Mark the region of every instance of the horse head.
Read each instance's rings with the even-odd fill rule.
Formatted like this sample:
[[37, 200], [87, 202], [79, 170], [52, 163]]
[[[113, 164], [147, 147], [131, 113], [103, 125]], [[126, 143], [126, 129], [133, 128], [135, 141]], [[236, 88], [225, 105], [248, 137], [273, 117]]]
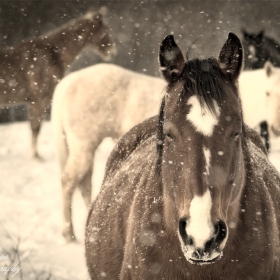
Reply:
[[164, 193], [164, 214], [168, 230], [177, 232], [184, 255], [189, 262], [202, 264], [211, 263], [220, 258], [231, 230], [235, 230], [238, 220], [239, 201], [244, 184], [245, 173], [243, 151], [245, 143], [244, 138], [244, 125], [242, 115], [242, 109], [237, 84], [237, 80], [243, 65], [243, 48], [239, 39], [234, 33], [230, 33], [219, 54], [218, 59], [210, 58], [201, 60], [197, 59], [185, 61], [181, 51], [175, 42], [172, 35], [167, 36], [161, 44], [159, 54], [160, 70], [167, 83], [166, 93], [161, 106], [158, 128], [158, 170], [162, 177]]
[[276, 67], [273, 66], [271, 62], [267, 61], [264, 66], [266, 80], [265, 81], [266, 99], [266, 103], [267, 121], [269, 130], [272, 134], [276, 136], [280, 136], [280, 68]]
[[87, 22], [86, 28], [87, 40], [86, 47], [92, 48], [96, 52], [105, 60], [109, 60], [117, 53], [117, 49], [110, 36], [108, 26], [104, 22], [104, 17], [107, 12], [106, 7], [101, 7], [98, 12], [94, 11], [91, 7], [83, 17]]

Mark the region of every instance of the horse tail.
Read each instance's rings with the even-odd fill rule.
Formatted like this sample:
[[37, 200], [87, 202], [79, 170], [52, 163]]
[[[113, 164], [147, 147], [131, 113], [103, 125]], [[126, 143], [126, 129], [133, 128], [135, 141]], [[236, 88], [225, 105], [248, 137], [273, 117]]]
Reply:
[[55, 146], [56, 154], [57, 159], [58, 159], [61, 171], [62, 172], [66, 163], [68, 155], [67, 143], [67, 139], [65, 131], [63, 125], [63, 116], [62, 112], [63, 106], [63, 101], [65, 94], [66, 90], [65, 83], [61, 82], [56, 86], [56, 87], [54, 91], [52, 103], [51, 116], [51, 120], [53, 128]]

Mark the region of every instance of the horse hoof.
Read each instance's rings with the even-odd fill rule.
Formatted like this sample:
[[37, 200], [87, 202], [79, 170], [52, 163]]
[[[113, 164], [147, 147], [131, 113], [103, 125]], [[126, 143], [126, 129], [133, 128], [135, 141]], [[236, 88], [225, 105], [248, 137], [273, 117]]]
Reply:
[[42, 157], [37, 154], [35, 154], [34, 156], [33, 154], [33, 159], [38, 162], [43, 162], [44, 160]]
[[67, 243], [76, 243], [77, 241], [75, 236], [73, 235], [63, 235]]
[[72, 232], [72, 234], [68, 232], [62, 232], [63, 237], [64, 237], [66, 242], [69, 243], [75, 243], [77, 241], [75, 236]]

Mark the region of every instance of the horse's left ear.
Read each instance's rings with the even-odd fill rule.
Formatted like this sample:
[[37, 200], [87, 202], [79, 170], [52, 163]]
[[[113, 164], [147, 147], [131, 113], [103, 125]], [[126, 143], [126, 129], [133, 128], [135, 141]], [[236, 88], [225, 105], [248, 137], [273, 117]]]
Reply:
[[168, 83], [172, 82], [174, 80], [180, 76], [183, 70], [184, 66], [184, 58], [182, 53], [180, 49], [175, 42], [174, 39], [173, 35], [168, 35], [162, 42], [160, 46], [159, 55], [159, 60], [161, 73]]
[[257, 35], [258, 39], [261, 41], [263, 38], [264, 34], [264, 30], [261, 30]]
[[233, 80], [237, 80], [238, 77], [243, 68], [243, 48], [240, 40], [236, 34], [230, 32], [227, 40], [223, 46], [220, 52], [218, 59], [218, 63], [221, 70], [225, 75], [229, 77]]

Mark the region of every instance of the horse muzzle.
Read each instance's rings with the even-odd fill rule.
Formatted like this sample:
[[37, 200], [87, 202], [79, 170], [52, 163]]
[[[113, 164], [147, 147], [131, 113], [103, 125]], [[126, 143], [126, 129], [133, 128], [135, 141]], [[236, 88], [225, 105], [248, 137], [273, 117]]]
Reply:
[[203, 265], [204, 264], [209, 264], [213, 263], [218, 260], [222, 257], [222, 252], [226, 242], [228, 234], [227, 225], [221, 219], [215, 226], [215, 231], [212, 237], [204, 242], [203, 246], [197, 246], [196, 243], [197, 243], [195, 238], [187, 234], [186, 227], [186, 221], [180, 219], [179, 224], [179, 232], [181, 243], [183, 243], [181, 247], [185, 257], [190, 263]]

